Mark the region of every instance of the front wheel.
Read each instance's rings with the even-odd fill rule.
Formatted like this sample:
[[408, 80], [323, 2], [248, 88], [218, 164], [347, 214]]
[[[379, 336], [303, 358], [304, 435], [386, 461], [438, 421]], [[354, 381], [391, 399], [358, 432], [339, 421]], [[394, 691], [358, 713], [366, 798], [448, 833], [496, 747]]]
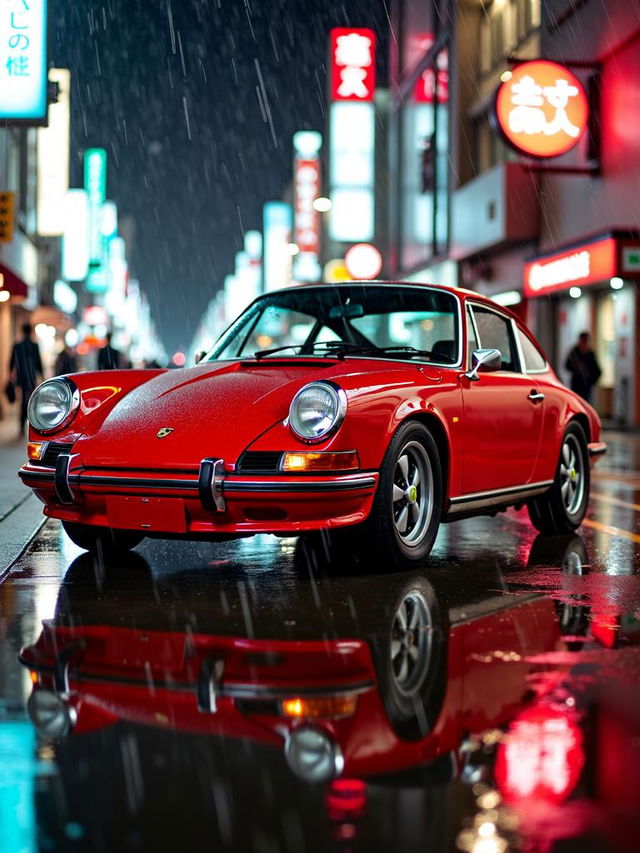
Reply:
[[442, 474], [438, 450], [430, 431], [419, 422], [411, 421], [400, 426], [387, 449], [381, 468], [379, 483], [369, 519], [358, 531], [358, 545], [375, 558], [386, 561], [397, 567], [410, 567], [422, 563], [430, 553], [438, 530], [442, 509]]
[[126, 552], [137, 546], [143, 540], [145, 536], [134, 532], [62, 521], [62, 525], [68, 537], [78, 546], [93, 553], [114, 554]]
[[540, 532], [548, 534], [559, 534], [573, 532], [583, 520], [588, 504], [590, 488], [590, 470], [587, 443], [584, 432], [579, 423], [573, 422], [568, 426], [562, 441], [560, 456], [553, 485], [547, 493], [531, 500], [527, 505], [531, 521]]

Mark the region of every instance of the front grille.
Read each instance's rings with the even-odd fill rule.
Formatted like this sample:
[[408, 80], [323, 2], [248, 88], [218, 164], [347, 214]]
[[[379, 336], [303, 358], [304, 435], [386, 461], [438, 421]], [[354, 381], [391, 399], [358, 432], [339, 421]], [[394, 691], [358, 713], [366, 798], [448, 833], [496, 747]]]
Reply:
[[40, 460], [31, 460], [32, 465], [55, 468], [57, 460], [60, 454], [69, 453], [72, 447], [71, 443], [52, 442], [52, 441], [47, 444], [45, 452]]
[[281, 460], [283, 453], [282, 451], [246, 451], [239, 459], [237, 468], [238, 472], [247, 473], [278, 473]]

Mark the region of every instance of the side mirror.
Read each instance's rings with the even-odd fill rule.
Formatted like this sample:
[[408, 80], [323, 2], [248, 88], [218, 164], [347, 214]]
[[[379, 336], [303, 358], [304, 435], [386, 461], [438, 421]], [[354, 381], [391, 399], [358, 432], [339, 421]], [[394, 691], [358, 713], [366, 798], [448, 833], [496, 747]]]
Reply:
[[472, 355], [472, 369], [464, 375], [471, 381], [479, 381], [479, 372], [491, 372], [500, 371], [502, 364], [501, 352], [497, 349], [490, 348], [475, 350]]
[[198, 351], [195, 355], [195, 363], [196, 365], [205, 357], [206, 353], [204, 350], [200, 350], [202, 351]]

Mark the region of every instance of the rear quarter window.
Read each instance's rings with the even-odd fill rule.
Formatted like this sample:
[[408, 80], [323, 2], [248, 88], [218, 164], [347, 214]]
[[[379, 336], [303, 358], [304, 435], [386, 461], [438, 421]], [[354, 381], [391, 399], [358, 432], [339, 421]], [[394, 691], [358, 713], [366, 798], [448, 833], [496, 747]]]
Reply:
[[526, 372], [539, 372], [549, 369], [545, 357], [524, 332], [518, 326], [517, 331], [520, 346], [524, 362], [524, 368]]

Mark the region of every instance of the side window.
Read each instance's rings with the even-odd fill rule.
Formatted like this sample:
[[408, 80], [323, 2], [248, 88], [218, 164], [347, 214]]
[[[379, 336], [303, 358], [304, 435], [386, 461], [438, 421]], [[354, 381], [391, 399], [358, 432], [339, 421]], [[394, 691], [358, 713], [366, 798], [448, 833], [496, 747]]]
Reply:
[[529, 372], [545, 371], [548, 367], [545, 358], [535, 345], [531, 341], [528, 336], [523, 333], [521, 329], [517, 328], [517, 332], [520, 346], [524, 361], [525, 370]]
[[511, 322], [505, 318], [490, 310], [474, 305], [472, 310], [480, 339], [480, 347], [485, 348], [495, 348], [500, 351], [502, 358], [502, 370], [515, 372], [519, 370], [518, 360], [512, 332]]
[[471, 315], [470, 309], [467, 309], [467, 340], [468, 344], [467, 349], [467, 364], [471, 367], [471, 356], [474, 351], [479, 348], [474, 326]]

